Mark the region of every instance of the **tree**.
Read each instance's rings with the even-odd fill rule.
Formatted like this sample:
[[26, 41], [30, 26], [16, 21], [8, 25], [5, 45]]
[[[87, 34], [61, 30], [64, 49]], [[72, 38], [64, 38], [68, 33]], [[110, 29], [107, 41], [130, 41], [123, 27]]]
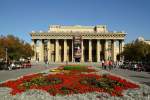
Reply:
[[126, 44], [124, 48], [124, 52], [121, 54], [123, 55], [125, 60], [132, 61], [144, 61], [148, 60], [149, 57], [150, 59], [149, 54], [150, 56], [150, 45], [142, 41], [137, 41], [130, 43]]
[[34, 51], [32, 50], [30, 45], [27, 43], [25, 43], [22, 50], [22, 57], [26, 58], [30, 57], [34, 55]]
[[19, 38], [12, 35], [8, 35], [6, 36], [1, 36], [0, 39], [0, 58], [4, 58], [4, 53], [5, 55], [6, 51], [5, 49], [7, 48], [8, 59], [13, 60], [19, 60], [21, 58], [25, 58], [32, 57], [34, 53], [32, 49], [31, 48], [30, 44], [26, 43], [22, 40], [19, 39]]
[[5, 50], [3, 46], [4, 40], [5, 39], [2, 35], [0, 38], [0, 59], [4, 59], [3, 60], [5, 59], [5, 54], [6, 54]]
[[5, 52], [1, 46], [0, 48], [0, 58], [4, 58], [5, 56]]

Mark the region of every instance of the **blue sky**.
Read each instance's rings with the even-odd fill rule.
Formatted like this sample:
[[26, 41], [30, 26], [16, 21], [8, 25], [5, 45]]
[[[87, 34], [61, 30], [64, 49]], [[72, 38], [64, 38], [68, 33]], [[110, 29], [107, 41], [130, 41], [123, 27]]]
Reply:
[[31, 38], [28, 33], [32, 31], [32, 30], [37, 31], [44, 30], [42, 31], [47, 31], [50, 24], [71, 25], [95, 25], [99, 24], [106, 25], [110, 31], [124, 31], [128, 33], [126, 38], [126, 42], [129, 42], [133, 40], [139, 36], [143, 36], [146, 39], [150, 40], [150, 0], [0, 0], [0, 34], [3, 35], [12, 34], [19, 37], [24, 40], [28, 42], [30, 42]]

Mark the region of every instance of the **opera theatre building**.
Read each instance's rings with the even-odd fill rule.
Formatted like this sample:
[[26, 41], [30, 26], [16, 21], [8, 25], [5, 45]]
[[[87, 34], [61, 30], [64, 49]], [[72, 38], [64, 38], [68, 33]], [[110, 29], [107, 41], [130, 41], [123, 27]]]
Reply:
[[72, 26], [50, 25], [48, 31], [46, 32], [41, 31], [37, 32], [33, 31], [34, 32], [29, 33], [32, 39], [32, 48], [35, 52], [34, 53], [34, 57], [31, 59], [34, 61], [45, 62], [43, 61], [52, 62], [99, 62], [102, 60], [111, 60], [116, 61], [117, 59], [117, 54], [121, 53], [123, 51], [124, 41], [126, 34], [123, 32], [114, 32], [108, 31], [105, 25], [87, 26], [82, 26], [78, 25]]

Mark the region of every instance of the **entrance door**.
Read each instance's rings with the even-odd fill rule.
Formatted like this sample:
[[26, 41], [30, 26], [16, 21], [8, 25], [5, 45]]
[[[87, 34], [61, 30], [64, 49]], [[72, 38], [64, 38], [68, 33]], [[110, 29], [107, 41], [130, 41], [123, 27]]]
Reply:
[[81, 58], [81, 43], [82, 39], [81, 36], [74, 36], [73, 39], [73, 56], [75, 60], [75, 62], [80, 62]]

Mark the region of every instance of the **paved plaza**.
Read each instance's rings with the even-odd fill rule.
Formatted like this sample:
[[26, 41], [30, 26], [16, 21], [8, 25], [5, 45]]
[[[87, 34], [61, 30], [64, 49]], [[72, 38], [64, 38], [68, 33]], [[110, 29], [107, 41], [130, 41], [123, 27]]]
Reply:
[[[48, 64], [50, 65], [42, 64], [34, 64], [31, 68], [19, 69], [8, 71], [10, 70], [1, 70], [0, 73], [0, 81], [4, 81], [9, 79], [13, 79], [19, 77], [19, 76], [38, 72], [51, 68], [54, 68], [61, 65], [63, 65], [66, 63], [62, 63], [60, 64]], [[138, 72], [124, 69], [120, 69], [116, 68], [117, 69], [114, 69], [110, 71], [108, 70], [110, 72], [115, 74], [120, 75], [124, 77], [128, 78], [132, 80], [140, 83], [145, 84], [150, 86], [150, 72]], [[83, 63], [81, 64], [93, 66], [99, 68], [100, 68], [99, 65], [100, 64], [94, 63]]]
[[111, 72], [122, 76], [130, 79], [137, 82], [148, 85], [149, 87], [150, 85], [150, 72], [140, 72], [128, 70], [122, 69], [115, 69], [111, 71]]

